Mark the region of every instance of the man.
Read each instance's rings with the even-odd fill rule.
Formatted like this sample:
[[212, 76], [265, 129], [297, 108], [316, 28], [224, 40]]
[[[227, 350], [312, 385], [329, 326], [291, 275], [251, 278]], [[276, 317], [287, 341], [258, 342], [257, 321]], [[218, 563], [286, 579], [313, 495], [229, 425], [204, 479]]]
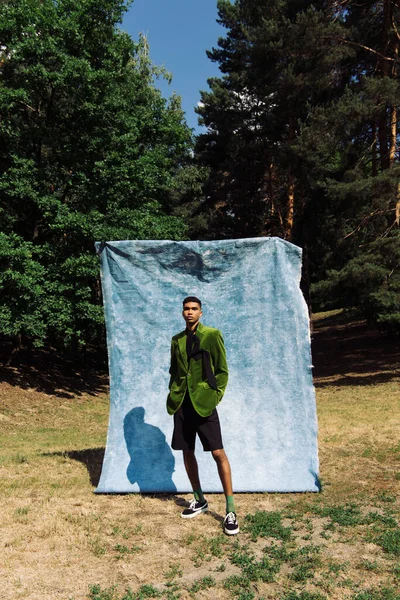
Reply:
[[172, 446], [173, 450], [182, 450], [185, 467], [194, 493], [194, 499], [180, 515], [184, 518], [192, 518], [208, 510], [208, 504], [203, 494], [199, 478], [198, 466], [194, 451], [196, 434], [200, 437], [204, 451], [210, 451], [216, 463], [226, 499], [226, 514], [223, 525], [226, 534], [234, 535], [240, 532], [236, 516], [233, 495], [230, 465], [223, 447], [220, 425], [216, 407], [222, 399], [228, 380], [228, 372], [224, 342], [220, 331], [203, 325], [200, 321], [202, 315], [201, 302], [197, 297], [190, 296], [184, 299], [182, 315], [186, 323], [186, 329], [172, 338], [169, 392], [167, 403], [168, 414], [174, 415], [174, 428]]

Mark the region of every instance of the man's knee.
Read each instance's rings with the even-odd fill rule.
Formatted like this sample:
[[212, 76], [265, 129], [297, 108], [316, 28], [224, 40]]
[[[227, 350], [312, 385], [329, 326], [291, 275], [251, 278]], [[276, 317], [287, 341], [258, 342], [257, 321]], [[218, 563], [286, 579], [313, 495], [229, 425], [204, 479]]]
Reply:
[[212, 455], [214, 459], [218, 464], [222, 464], [223, 462], [227, 461], [227, 457], [224, 449], [218, 449], [212, 451]]

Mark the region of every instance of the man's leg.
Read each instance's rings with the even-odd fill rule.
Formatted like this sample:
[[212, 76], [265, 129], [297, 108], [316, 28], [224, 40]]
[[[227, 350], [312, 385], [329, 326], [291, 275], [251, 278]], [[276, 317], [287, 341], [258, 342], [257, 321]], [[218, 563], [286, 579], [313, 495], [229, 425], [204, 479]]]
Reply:
[[185, 468], [194, 493], [194, 501], [180, 514], [184, 518], [190, 518], [208, 510], [208, 504], [204, 497], [201, 487], [199, 477], [197, 460], [195, 456], [194, 450], [183, 450], [183, 456]]
[[231, 471], [229, 462], [224, 449], [212, 450], [213, 457], [216, 462], [220, 479], [222, 484], [226, 500], [226, 516], [224, 520], [224, 531], [229, 535], [233, 535], [239, 533], [239, 528], [236, 516], [233, 495]]
[[195, 456], [194, 450], [183, 450], [183, 456], [185, 468], [190, 482], [194, 491], [201, 488], [199, 477], [197, 460]]
[[233, 495], [232, 484], [231, 472], [230, 465], [229, 461], [224, 449], [212, 450], [212, 456], [216, 462], [219, 475], [224, 491], [225, 497], [231, 496]]

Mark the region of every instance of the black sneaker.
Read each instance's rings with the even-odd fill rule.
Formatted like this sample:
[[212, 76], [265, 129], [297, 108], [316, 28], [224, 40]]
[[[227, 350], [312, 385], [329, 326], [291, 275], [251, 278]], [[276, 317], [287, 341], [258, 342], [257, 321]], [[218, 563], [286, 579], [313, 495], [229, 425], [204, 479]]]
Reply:
[[206, 500], [205, 499], [203, 503], [199, 502], [195, 499], [193, 499], [190, 503], [188, 508], [187, 508], [181, 513], [181, 517], [184, 518], [192, 518], [204, 512], [208, 512], [208, 504]]
[[236, 515], [234, 512], [229, 512], [225, 517], [223, 524], [224, 532], [228, 535], [234, 535], [238, 533], [239, 531], [239, 527]]

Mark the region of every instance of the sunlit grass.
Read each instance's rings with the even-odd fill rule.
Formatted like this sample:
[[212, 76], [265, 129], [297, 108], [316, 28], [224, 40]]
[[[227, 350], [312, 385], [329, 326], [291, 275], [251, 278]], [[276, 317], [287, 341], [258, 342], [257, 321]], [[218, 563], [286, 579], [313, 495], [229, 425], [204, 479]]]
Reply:
[[[169, 600], [259, 600], [263, 598], [282, 600], [398, 600], [400, 543], [399, 528], [400, 455], [399, 430], [400, 387], [397, 379], [369, 385], [353, 385], [324, 377], [317, 384], [317, 400], [322, 489], [321, 494], [237, 494], [236, 502], [241, 528], [241, 534], [233, 539], [223, 535], [219, 519], [224, 510], [224, 498], [216, 493], [209, 497], [211, 512], [188, 522], [179, 518], [181, 507], [175, 497], [128, 495], [93, 495], [96, 475], [88, 461], [99, 459], [106, 440], [109, 404], [107, 395], [64, 398], [9, 387], [5, 390], [0, 435], [0, 498], [2, 505], [2, 541], [0, 556], [4, 576], [3, 595], [8, 598], [56, 600], [137, 600], [154, 597]], [[323, 323], [324, 315], [317, 315], [318, 322]]]

